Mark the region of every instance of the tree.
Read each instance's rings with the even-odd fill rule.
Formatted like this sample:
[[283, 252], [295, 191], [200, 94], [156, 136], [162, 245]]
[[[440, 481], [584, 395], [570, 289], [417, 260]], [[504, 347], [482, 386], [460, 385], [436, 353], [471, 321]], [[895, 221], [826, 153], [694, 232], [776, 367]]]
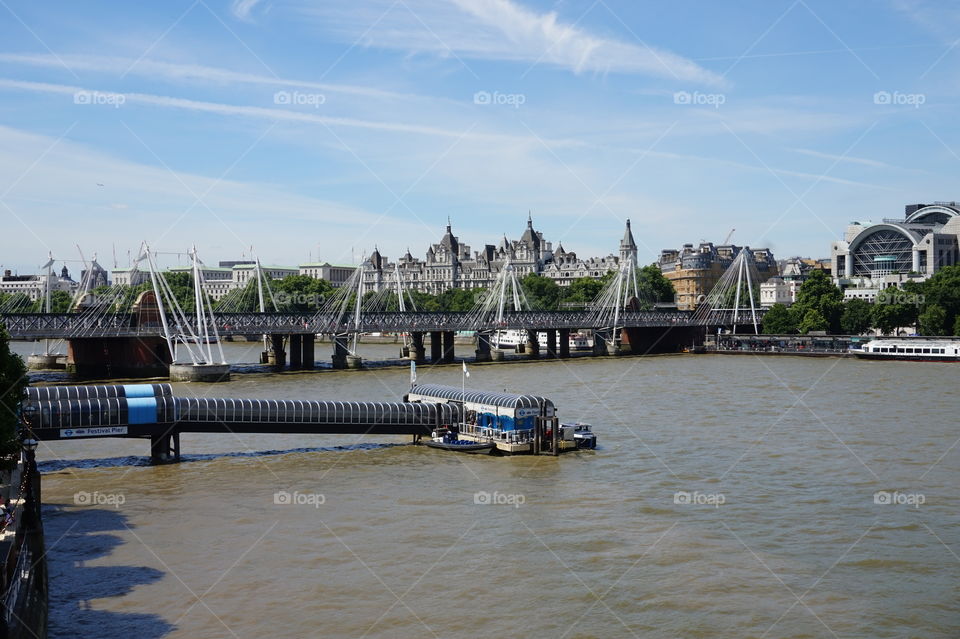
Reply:
[[538, 274], [530, 273], [523, 278], [520, 283], [532, 308], [538, 310], [557, 310], [562, 293], [560, 288], [552, 279]]
[[841, 317], [843, 310], [843, 293], [832, 282], [827, 274], [821, 270], [813, 270], [798, 290], [796, 297], [796, 301], [791, 310], [797, 320], [798, 325], [803, 324], [810, 310], [816, 310], [827, 324], [825, 328], [811, 330], [827, 330], [834, 333], [841, 331]]
[[812, 307], [807, 311], [799, 325], [798, 329], [801, 334], [806, 334], [812, 331], [826, 331], [828, 328], [828, 322], [821, 312]]
[[872, 307], [867, 301], [860, 299], [854, 298], [849, 300], [844, 304], [840, 319], [840, 329], [843, 334], [850, 335], [860, 335], [868, 331], [872, 324]]
[[767, 312], [764, 316], [762, 322], [762, 329], [765, 334], [795, 334], [797, 331], [797, 323], [793, 313], [782, 303], [775, 303]]
[[[65, 313], [69, 312], [72, 304], [72, 296], [65, 291], [59, 290], [51, 292], [51, 303], [50, 308], [52, 313]], [[43, 303], [45, 306], [45, 301]]]
[[469, 311], [474, 307], [477, 296], [483, 293], [485, 289], [468, 289], [452, 288], [445, 291], [435, 298], [440, 310], [464, 312]]
[[22, 359], [17, 355], [11, 352], [9, 348], [9, 336], [4, 327], [0, 326], [0, 460], [0, 464], [8, 467], [12, 465], [14, 456], [19, 451], [18, 432], [18, 417], [20, 410], [20, 404], [25, 395], [25, 389], [27, 385], [26, 368]]
[[653, 301], [654, 303], [661, 302], [674, 302], [676, 293], [673, 284], [662, 273], [659, 267], [655, 263], [643, 267], [637, 270], [637, 281], [641, 296]]
[[566, 304], [574, 306], [584, 307], [593, 301], [604, 287], [604, 281], [587, 277], [575, 279], [563, 292], [562, 301]]
[[944, 328], [948, 329], [954, 326], [960, 316], [960, 264], [942, 268], [922, 285], [923, 302], [927, 305], [936, 305], [942, 308], [945, 313]]
[[897, 328], [917, 324], [919, 312], [918, 299], [915, 293], [908, 293], [892, 286], [878, 292], [873, 309], [873, 324], [887, 336]]
[[193, 313], [196, 309], [194, 294], [194, 289], [192, 273], [180, 272], [164, 272], [163, 276], [184, 313]]
[[[270, 283], [280, 311], [289, 312], [303, 312], [316, 311], [334, 289], [328, 281], [303, 275], [290, 275], [277, 281]], [[252, 286], [258, 286], [255, 279]], [[264, 296], [269, 295], [265, 289]]]
[[929, 304], [926, 308], [919, 316], [920, 333], [927, 336], [933, 336], [946, 335], [948, 326], [946, 311], [939, 304]]

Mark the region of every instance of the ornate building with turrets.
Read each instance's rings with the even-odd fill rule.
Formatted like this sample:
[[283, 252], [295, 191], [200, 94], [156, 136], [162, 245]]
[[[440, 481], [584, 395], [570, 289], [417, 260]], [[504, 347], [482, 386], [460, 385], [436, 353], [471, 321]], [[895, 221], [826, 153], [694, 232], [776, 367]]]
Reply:
[[509, 263], [521, 278], [531, 273], [548, 277], [562, 287], [581, 277], [600, 278], [609, 271], [618, 269], [621, 261], [630, 257], [636, 265], [637, 249], [628, 220], [623, 238], [620, 243], [619, 256], [612, 254], [601, 258], [578, 259], [576, 253], [565, 251], [560, 244], [554, 252], [551, 242], [545, 240], [542, 233], [534, 229], [532, 215], [528, 214], [527, 226], [518, 240], [511, 240], [504, 236], [497, 245], [486, 244], [481, 250], [472, 252], [470, 246], [461, 243], [454, 234], [449, 219], [444, 234], [438, 243], [429, 245], [424, 261], [413, 257], [409, 251], [395, 262], [391, 262], [376, 249], [369, 259], [369, 264], [364, 273], [364, 292], [379, 291], [394, 284], [398, 276], [406, 289], [437, 295], [451, 288], [491, 288], [502, 269]]

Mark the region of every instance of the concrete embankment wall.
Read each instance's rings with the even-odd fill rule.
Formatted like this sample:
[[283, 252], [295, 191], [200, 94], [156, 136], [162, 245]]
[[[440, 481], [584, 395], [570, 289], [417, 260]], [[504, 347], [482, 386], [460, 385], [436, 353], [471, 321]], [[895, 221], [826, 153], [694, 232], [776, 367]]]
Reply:
[[14, 510], [14, 519], [0, 533], [0, 615], [0, 639], [45, 639], [47, 634], [48, 598], [47, 569], [43, 531], [40, 510], [40, 478], [37, 472], [27, 474], [23, 462], [11, 472], [3, 473], [8, 482], [0, 491], [0, 496], [5, 500], [9, 497], [11, 506]]

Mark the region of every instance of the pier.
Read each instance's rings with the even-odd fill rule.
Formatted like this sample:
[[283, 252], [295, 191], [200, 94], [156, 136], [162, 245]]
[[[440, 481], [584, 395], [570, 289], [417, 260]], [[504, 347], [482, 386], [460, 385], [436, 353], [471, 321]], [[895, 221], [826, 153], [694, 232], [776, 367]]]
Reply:
[[[50, 386], [29, 388], [21, 410], [29, 437], [44, 441], [90, 439], [112, 437], [149, 439], [151, 462], [156, 463], [178, 462], [181, 457], [180, 437], [182, 433], [409, 435], [416, 441], [438, 429], [455, 425], [475, 427], [477, 436], [501, 437], [507, 453], [524, 452], [558, 451], [556, 420], [552, 401], [534, 396], [468, 391], [465, 412], [463, 397], [456, 396], [451, 388], [435, 386], [414, 387], [409, 396], [410, 401], [386, 402], [326, 401], [176, 397], [170, 384], [138, 384], [130, 385]], [[493, 407], [483, 414], [468, 409], [482, 397]], [[553, 443], [549, 444], [542, 439], [552, 424]], [[518, 433], [529, 446], [522, 447]], [[444, 395], [433, 398], [441, 389]]]

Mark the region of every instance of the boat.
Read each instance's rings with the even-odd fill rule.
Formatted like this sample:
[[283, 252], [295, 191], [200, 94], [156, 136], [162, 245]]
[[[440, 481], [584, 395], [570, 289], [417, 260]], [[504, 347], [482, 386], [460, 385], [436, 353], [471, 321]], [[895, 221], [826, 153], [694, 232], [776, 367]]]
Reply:
[[595, 449], [597, 442], [596, 436], [592, 431], [592, 425], [580, 422], [570, 424], [561, 424], [561, 430], [571, 429], [573, 433], [573, 438], [577, 448], [586, 449]]
[[496, 446], [494, 442], [482, 442], [471, 440], [464, 440], [458, 439], [459, 432], [454, 428], [443, 428], [432, 431], [432, 438], [426, 441], [425, 445], [431, 448], [476, 454], [491, 453]]
[[575, 333], [571, 333], [569, 337], [569, 348], [573, 351], [579, 351], [592, 350], [594, 343], [592, 337], [582, 332]]
[[[519, 346], [525, 346], [529, 338], [527, 330], [511, 329], [495, 331], [491, 339], [491, 345], [495, 348], [503, 350], [515, 350]], [[577, 332], [569, 334], [568, 343], [570, 351], [578, 351], [591, 350], [593, 346], [593, 338], [582, 332]], [[536, 334], [541, 349], [547, 349], [548, 343], [548, 335], [546, 331], [541, 331]], [[560, 337], [558, 332], [558, 348]]]
[[899, 339], [875, 339], [865, 343], [858, 349], [852, 348], [848, 351], [858, 358], [864, 359], [944, 362], [953, 362], [960, 361], [960, 340], [945, 338], [917, 338]]

